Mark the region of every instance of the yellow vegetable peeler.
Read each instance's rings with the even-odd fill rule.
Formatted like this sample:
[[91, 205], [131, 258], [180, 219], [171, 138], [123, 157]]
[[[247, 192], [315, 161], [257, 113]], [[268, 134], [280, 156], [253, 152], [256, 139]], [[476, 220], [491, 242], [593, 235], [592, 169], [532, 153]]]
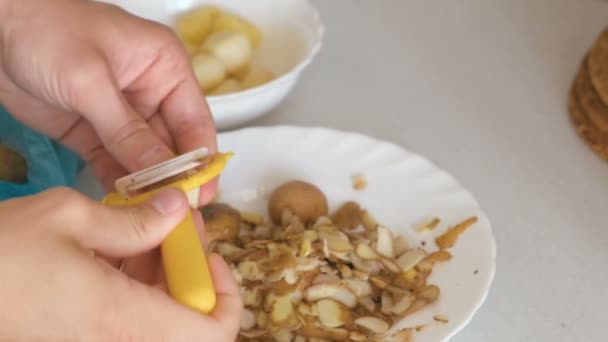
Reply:
[[[107, 195], [101, 203], [112, 206], [121, 206], [134, 205], [144, 202], [159, 191], [168, 188], [174, 188], [183, 191], [188, 197], [191, 207], [196, 208], [198, 204], [200, 187], [218, 176], [224, 168], [232, 153], [217, 153], [210, 156], [207, 148], [201, 148], [141, 171], [131, 174], [116, 181], [115, 185], [116, 191]], [[202, 313], [210, 313], [216, 305], [216, 295], [214, 286], [208, 266], [207, 259], [190, 211], [184, 219], [165, 239], [161, 245], [162, 259], [170, 295], [178, 302]]]

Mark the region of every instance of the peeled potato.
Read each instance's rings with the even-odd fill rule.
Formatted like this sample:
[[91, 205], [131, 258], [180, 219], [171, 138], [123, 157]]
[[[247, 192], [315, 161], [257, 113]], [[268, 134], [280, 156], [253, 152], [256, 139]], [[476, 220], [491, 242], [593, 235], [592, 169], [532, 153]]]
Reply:
[[262, 40], [262, 33], [254, 24], [247, 20], [237, 15], [228, 13], [224, 13], [215, 18], [213, 25], [213, 32], [222, 31], [230, 31], [239, 32], [246, 35], [254, 48], [258, 46]]
[[272, 81], [274, 78], [274, 74], [269, 70], [259, 65], [253, 64], [237, 76], [241, 82], [243, 89], [250, 89]]
[[312, 184], [301, 181], [292, 181], [279, 186], [271, 195], [269, 201], [269, 213], [272, 220], [275, 224], [280, 224], [282, 215], [284, 210], [288, 210], [301, 219], [306, 224], [314, 222], [317, 218], [328, 214], [328, 203], [324, 194], [319, 188]]
[[178, 18], [176, 26], [178, 34], [182, 39], [184, 41], [196, 45], [200, 45], [213, 30], [215, 19], [221, 14], [221, 10], [214, 6], [203, 6], [184, 13]]
[[204, 53], [199, 53], [192, 58], [192, 63], [194, 71], [200, 86], [203, 91], [209, 91], [221, 84], [224, 80], [226, 76], [226, 70], [223, 63], [217, 58], [211, 55]]
[[209, 36], [202, 46], [202, 50], [209, 52], [223, 62], [227, 72], [231, 74], [238, 72], [247, 65], [252, 57], [253, 51], [251, 44], [247, 37], [243, 33], [228, 31], [218, 31], [220, 32], [215, 32]]
[[208, 95], [215, 96], [223, 95], [225, 94], [234, 93], [242, 90], [242, 87], [239, 81], [233, 78], [228, 78], [219, 86], [208, 93]]

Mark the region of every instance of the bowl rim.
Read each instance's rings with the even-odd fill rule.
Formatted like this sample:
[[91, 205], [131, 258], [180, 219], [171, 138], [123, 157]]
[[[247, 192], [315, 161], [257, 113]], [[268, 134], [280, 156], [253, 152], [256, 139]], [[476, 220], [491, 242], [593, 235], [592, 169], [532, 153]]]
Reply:
[[271, 81], [246, 90], [220, 95], [205, 95], [207, 101], [218, 102], [229, 101], [242, 96], [252, 95], [266, 91], [266, 90], [284, 82], [288, 79], [301, 73], [304, 69], [310, 65], [319, 53], [322, 46], [325, 35], [325, 28], [319, 10], [313, 6], [310, 0], [303, 0], [303, 1], [311, 12], [313, 16], [316, 26], [316, 35], [314, 44], [312, 48], [305, 57], [301, 59], [298, 63], [286, 72]]

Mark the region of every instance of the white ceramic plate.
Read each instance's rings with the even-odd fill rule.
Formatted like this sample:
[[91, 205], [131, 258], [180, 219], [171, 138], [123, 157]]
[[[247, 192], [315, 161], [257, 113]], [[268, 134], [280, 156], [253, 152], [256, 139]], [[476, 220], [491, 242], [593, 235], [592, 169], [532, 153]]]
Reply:
[[[447, 229], [449, 224], [455, 224], [470, 216], [477, 215], [480, 220], [463, 235], [451, 251], [454, 257], [451, 262], [437, 266], [429, 280], [441, 288], [442, 293], [438, 302], [427, 310], [420, 312], [399, 324], [409, 326], [433, 322], [433, 315], [445, 315], [450, 321], [446, 324], [438, 324], [417, 333], [416, 342], [429, 342], [446, 341], [465, 326], [485, 299], [495, 272], [495, 244], [489, 221], [473, 196], [452, 177], [428, 161], [397, 146], [360, 135], [317, 128], [278, 127], [274, 128], [253, 128], [222, 134], [220, 138], [221, 151], [233, 151], [237, 154], [230, 162], [220, 181], [220, 199], [246, 211], [266, 212], [267, 193], [282, 182], [296, 178], [311, 182], [319, 186], [327, 195], [333, 210], [343, 201], [353, 199], [369, 209], [382, 222], [394, 231], [404, 234], [417, 244], [426, 241], [427, 250], [434, 250], [433, 237]], [[412, 229], [412, 224], [430, 216], [438, 216], [443, 220], [440, 226], [433, 234], [423, 235]], [[351, 175], [363, 173], [368, 181], [368, 188], [362, 192], [352, 190]]]
[[[326, 193], [332, 210], [343, 201], [354, 200], [372, 212], [376, 218], [394, 231], [406, 235], [412, 243], [420, 244], [424, 240], [428, 251], [435, 251], [434, 237], [465, 218], [476, 215], [480, 220], [461, 236], [456, 246], [451, 251], [454, 257], [449, 263], [437, 265], [429, 281], [441, 287], [441, 298], [430, 307], [400, 322], [400, 326], [407, 327], [433, 322], [433, 315], [445, 315], [450, 321], [446, 324], [434, 324], [418, 333], [415, 342], [431, 342], [446, 341], [466, 325], [484, 301], [494, 276], [496, 248], [489, 221], [473, 196], [452, 177], [425, 159], [395, 145], [360, 135], [319, 128], [276, 127], [272, 128], [249, 128], [219, 135], [221, 151], [232, 151], [237, 154], [229, 163], [220, 180], [220, 199], [240, 209], [265, 213], [268, 193], [282, 182], [293, 179], [302, 179], [317, 185]], [[415, 231], [411, 225], [433, 215], [442, 218], [440, 226], [433, 232], [425, 235]], [[352, 174], [363, 174], [369, 183], [367, 189], [361, 192], [353, 190], [351, 180]], [[90, 181], [84, 181], [82, 189], [90, 191]]]

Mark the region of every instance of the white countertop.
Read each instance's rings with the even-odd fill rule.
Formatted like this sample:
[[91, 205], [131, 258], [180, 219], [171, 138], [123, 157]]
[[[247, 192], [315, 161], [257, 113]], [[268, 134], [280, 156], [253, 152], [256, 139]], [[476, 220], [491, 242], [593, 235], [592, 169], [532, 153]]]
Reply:
[[451, 341], [481, 342], [608, 341], [608, 271], [608, 164], [594, 155], [577, 136], [568, 119], [566, 106], [569, 88], [579, 63], [594, 39], [608, 21], [608, 2], [597, 0], [513, 0], [407, 1], [317, 0], [327, 31], [325, 43], [320, 54], [286, 102], [271, 114], [253, 123], [257, 125], [289, 124], [323, 126], [356, 131], [395, 142], [432, 160], [456, 177], [475, 194], [492, 221], [498, 247], [497, 274], [488, 299], [469, 326]]

